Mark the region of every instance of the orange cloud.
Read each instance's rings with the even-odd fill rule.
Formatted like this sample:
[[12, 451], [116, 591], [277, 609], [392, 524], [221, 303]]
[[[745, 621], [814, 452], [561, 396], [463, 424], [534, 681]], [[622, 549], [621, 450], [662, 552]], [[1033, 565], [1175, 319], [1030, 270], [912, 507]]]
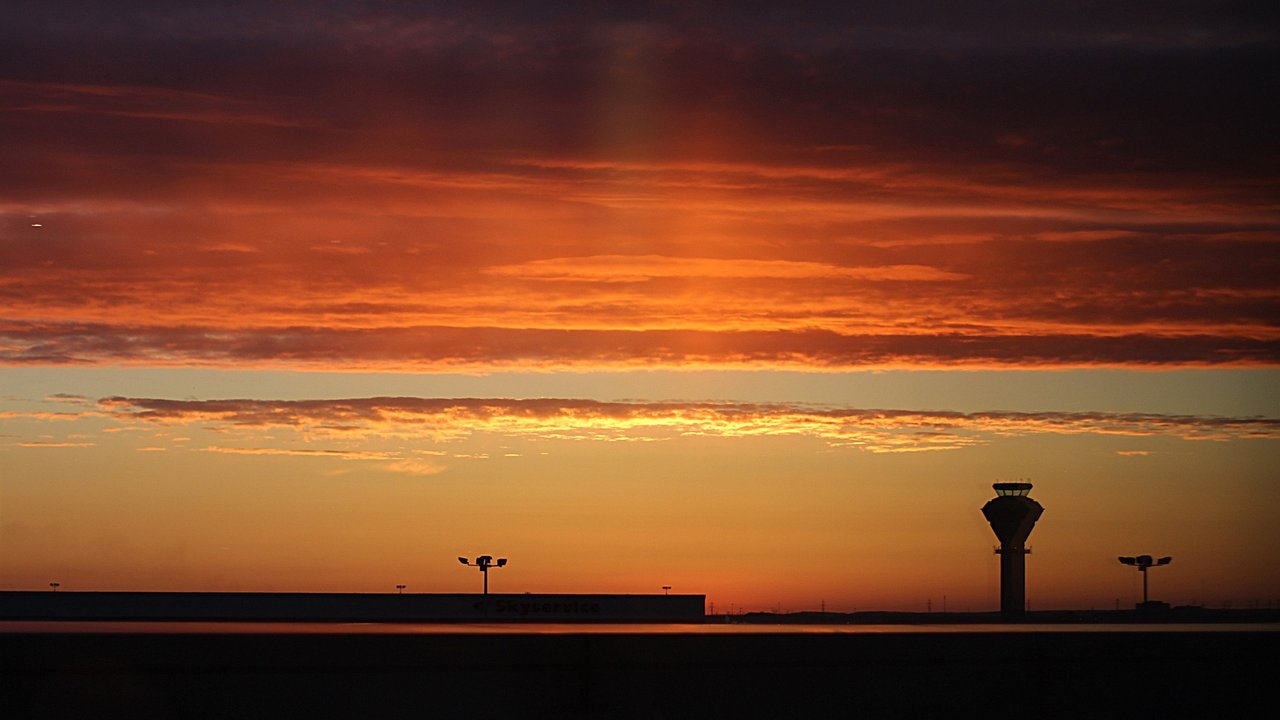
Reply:
[[[281, 427], [309, 433], [348, 436], [423, 437], [440, 443], [461, 440], [479, 432], [544, 440], [649, 442], [683, 436], [725, 437], [810, 437], [836, 447], [852, 447], [875, 452], [906, 452], [959, 449], [1005, 437], [1033, 434], [1085, 434], [1213, 440], [1252, 438], [1280, 438], [1280, 420], [1268, 418], [1234, 418], [1145, 414], [988, 412], [974, 413], [828, 408], [794, 405], [727, 403], [631, 403], [557, 399], [393, 398], [293, 401], [224, 400], [220, 401], [187, 401], [106, 397], [99, 404], [121, 422], [198, 423], [252, 428]], [[209, 451], [272, 454], [326, 454], [384, 460], [386, 455], [340, 451], [210, 448]]]
[[[1216, 25], [1193, 29], [1204, 44], [1195, 52], [1148, 37], [1165, 55], [1104, 32], [1115, 67], [1054, 31], [991, 53], [987, 37], [936, 48], [945, 33], [865, 30], [851, 46], [836, 25], [768, 14], [750, 40], [719, 16], [691, 26], [662, 15], [624, 33], [610, 19], [569, 14], [532, 22], [525, 13], [436, 13], [407, 6], [353, 22], [264, 10], [242, 25], [219, 16], [111, 15], [109, 36], [28, 10], [6, 17], [17, 64], [0, 73], [0, 155], [0, 364], [100, 364], [309, 367], [398, 370], [576, 367], [874, 367], [1278, 364], [1280, 302], [1274, 134], [1255, 106], [1267, 74], [1249, 66], [1262, 36]], [[137, 58], [119, 49], [145, 46], [159, 53]], [[200, 50], [179, 38], [204, 37]]]
[[743, 211], [726, 217], [689, 203], [700, 191], [681, 192], [637, 214], [598, 213], [569, 198], [580, 179], [529, 175], [510, 181], [511, 194], [494, 197], [496, 169], [427, 173], [354, 165], [235, 164], [188, 167], [207, 204], [174, 197], [124, 207], [102, 198], [37, 213], [44, 227], [30, 228], [31, 205], [11, 205], [8, 232], [0, 238], [0, 363], [306, 366], [395, 369], [516, 367], [761, 366], [1009, 365], [1018, 366], [1276, 364], [1275, 237], [1224, 233], [1226, 220], [1194, 232], [1158, 212], [1125, 221], [1100, 212], [1085, 220], [1062, 220], [1047, 209], [1028, 218], [934, 217], [936, 208], [880, 199], [877, 211], [849, 219], [845, 210], [790, 213], [779, 197], [827, 198], [829, 189], [780, 185], [738, 199]]
[[644, 256], [599, 256], [537, 260], [519, 265], [485, 268], [486, 273], [520, 278], [546, 280], [613, 282], [637, 282], [661, 278], [774, 278], [794, 280], [817, 279], [841, 279], [880, 281], [942, 281], [963, 279], [967, 276], [918, 265], [897, 265], [874, 267], [840, 267], [829, 264], [797, 261], [705, 258], [682, 258], [648, 255]]
[[27, 419], [45, 421], [73, 421], [91, 417], [101, 417], [100, 411], [65, 412], [23, 411], [0, 411], [0, 419]]
[[395, 454], [366, 451], [359, 451], [324, 449], [300, 449], [278, 448], [247, 447], [209, 446], [200, 450], [204, 452], [227, 454], [250, 455], [292, 456], [311, 457], [326, 457], [356, 460], [385, 460], [395, 458]]
[[436, 462], [426, 461], [419, 459], [404, 459], [388, 463], [382, 467], [392, 472], [420, 476], [432, 476], [447, 471], [447, 466]]

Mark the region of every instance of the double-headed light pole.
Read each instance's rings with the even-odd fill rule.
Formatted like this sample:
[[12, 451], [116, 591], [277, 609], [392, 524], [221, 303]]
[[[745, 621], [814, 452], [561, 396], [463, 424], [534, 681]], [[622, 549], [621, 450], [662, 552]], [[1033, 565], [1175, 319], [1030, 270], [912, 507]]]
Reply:
[[1173, 557], [1167, 556], [1152, 560], [1154, 559], [1149, 555], [1141, 555], [1135, 557], [1125, 556], [1121, 556], [1117, 559], [1123, 564], [1136, 567], [1142, 573], [1143, 581], [1143, 606], [1147, 605], [1148, 601], [1148, 586], [1147, 571], [1150, 567], [1168, 565], [1171, 561]]
[[478, 567], [484, 577], [484, 594], [488, 595], [488, 570], [492, 567], [504, 567], [507, 563], [507, 558], [498, 558], [495, 562], [492, 556], [484, 555], [476, 558], [474, 563], [465, 557], [458, 557], [459, 562], [464, 565]]

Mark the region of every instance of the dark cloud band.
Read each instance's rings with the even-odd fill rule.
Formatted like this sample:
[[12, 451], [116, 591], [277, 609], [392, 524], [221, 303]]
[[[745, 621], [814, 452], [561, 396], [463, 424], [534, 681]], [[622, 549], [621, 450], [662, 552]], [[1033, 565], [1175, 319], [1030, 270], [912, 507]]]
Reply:
[[1242, 337], [1125, 335], [1113, 337], [1092, 335], [984, 336], [979, 334], [850, 336], [827, 331], [764, 332], [533, 330], [502, 328], [417, 327], [343, 331], [323, 328], [236, 330], [10, 323], [0, 327], [0, 362], [11, 364], [75, 364], [130, 363], [189, 365], [304, 367], [313, 365], [394, 369], [446, 369], [452, 367], [543, 367], [744, 366], [838, 368], [903, 365], [1089, 366], [1094, 365], [1272, 365], [1280, 363], [1280, 341]]

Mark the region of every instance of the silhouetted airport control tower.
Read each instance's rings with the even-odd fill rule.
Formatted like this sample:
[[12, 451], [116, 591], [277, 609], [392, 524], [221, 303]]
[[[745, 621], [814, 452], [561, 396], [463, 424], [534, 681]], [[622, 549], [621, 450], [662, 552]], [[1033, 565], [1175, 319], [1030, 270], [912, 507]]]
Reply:
[[1021, 619], [1025, 610], [1025, 555], [1029, 552], [1025, 547], [1025, 542], [1043, 512], [1043, 507], [1027, 495], [1033, 486], [1026, 482], [996, 483], [992, 486], [998, 495], [983, 506], [982, 511], [1001, 544], [994, 552], [1000, 555], [1001, 577], [1001, 617], [1005, 620]]

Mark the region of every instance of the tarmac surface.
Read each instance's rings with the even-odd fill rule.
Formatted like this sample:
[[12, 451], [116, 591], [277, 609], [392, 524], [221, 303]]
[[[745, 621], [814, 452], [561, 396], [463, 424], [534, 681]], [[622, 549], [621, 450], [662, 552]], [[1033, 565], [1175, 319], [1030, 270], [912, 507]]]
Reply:
[[8, 717], [54, 717], [126, 713], [130, 716], [284, 716], [543, 717], [920, 717], [935, 714], [1033, 718], [1208, 713], [1224, 717], [1271, 705], [1274, 660], [1280, 647], [1279, 628], [1092, 628], [987, 632], [979, 628], [858, 632], [826, 632], [788, 628], [686, 632], [571, 629], [480, 632], [391, 628], [365, 633], [318, 625], [302, 632], [262, 627], [255, 631], [206, 624], [197, 631], [75, 628], [56, 633], [11, 624], [0, 630], [0, 692]]

